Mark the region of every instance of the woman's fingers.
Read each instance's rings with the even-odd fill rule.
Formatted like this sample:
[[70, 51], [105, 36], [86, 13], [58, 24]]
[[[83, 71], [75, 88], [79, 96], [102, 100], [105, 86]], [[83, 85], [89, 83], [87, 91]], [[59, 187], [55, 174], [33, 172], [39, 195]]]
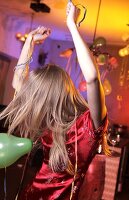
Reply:
[[50, 35], [51, 31], [51, 29], [47, 28], [49, 29], [45, 30], [43, 34]]
[[36, 43], [41, 43], [50, 35], [51, 31], [50, 29], [42, 26], [43, 27], [39, 27], [35, 30], [34, 31], [32, 34], [33, 36], [33, 41]]
[[51, 31], [50, 29], [43, 26], [39, 26], [38, 28], [30, 32], [32, 33], [29, 33], [33, 35], [38, 34], [43, 34], [41, 35], [45, 34], [49, 35]]
[[39, 33], [37, 32], [41, 29], [40, 28], [39, 26], [38, 28], [30, 32], [30, 34], [35, 35], [33, 34]]
[[71, 2], [68, 2], [66, 10], [66, 15], [68, 15], [70, 11], [71, 7]]
[[69, 27], [72, 21], [73, 24], [73, 22], [77, 24], [77, 21], [80, 14], [80, 9], [71, 2], [68, 2], [66, 10], [67, 20], [67, 24]]
[[68, 2], [66, 10], [66, 14], [69, 14], [70, 10], [73, 9], [75, 8], [73, 7], [77, 7], [71, 2], [72, 1]]
[[47, 34], [45, 35], [49, 35], [51, 32], [52, 31], [48, 28], [44, 27], [40, 27], [37, 32], [38, 33], [42, 35]]

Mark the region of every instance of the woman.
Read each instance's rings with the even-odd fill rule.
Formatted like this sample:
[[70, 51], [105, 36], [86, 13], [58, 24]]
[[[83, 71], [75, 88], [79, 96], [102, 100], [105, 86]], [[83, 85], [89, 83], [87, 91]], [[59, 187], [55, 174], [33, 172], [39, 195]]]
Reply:
[[41, 69], [34, 70], [27, 76], [25, 70], [32, 54], [34, 45], [37, 41], [40, 42], [44, 41], [50, 34], [50, 30], [46, 28], [41, 27], [30, 33], [25, 43], [15, 70], [13, 85], [17, 93], [15, 98], [1, 115], [3, 117], [7, 116], [10, 125], [9, 128], [9, 133], [13, 133], [14, 130], [19, 131], [22, 136], [29, 137], [35, 140], [41, 138], [44, 154], [44, 158], [41, 169], [39, 170], [34, 179], [21, 194], [19, 198], [21, 200], [50, 200], [61, 199], [65, 200], [72, 199], [78, 199], [79, 190], [89, 165], [96, 153], [96, 150], [101, 142], [103, 145], [103, 151], [108, 154], [108, 150], [106, 148], [106, 138], [105, 134], [107, 129], [107, 110], [106, 110], [104, 93], [100, 79], [100, 77], [95, 60], [87, 45], [83, 40], [76, 25], [77, 9], [70, 1], [67, 6], [67, 26], [72, 36], [80, 66], [87, 83], [87, 94], [88, 106], [84, 99], [78, 92], [74, 86], [68, 74], [60, 67], [53, 65], [47, 65]]

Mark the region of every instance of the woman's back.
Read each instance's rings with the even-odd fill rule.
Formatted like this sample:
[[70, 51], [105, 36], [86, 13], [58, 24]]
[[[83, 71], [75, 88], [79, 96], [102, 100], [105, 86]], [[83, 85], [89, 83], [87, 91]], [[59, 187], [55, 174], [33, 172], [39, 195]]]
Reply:
[[[57, 173], [52, 172], [49, 166], [49, 157], [50, 149], [52, 146], [52, 132], [46, 130], [41, 138], [43, 148], [44, 156], [44, 160], [41, 168], [32, 182], [27, 186], [26, 190], [20, 196], [20, 200], [29, 199], [33, 200], [37, 200], [41, 199], [46, 200], [58, 199], [69, 200], [71, 194], [73, 199], [78, 199], [78, 193], [86, 172], [90, 164], [96, 153], [96, 150], [102, 138], [102, 134], [106, 131], [107, 127], [107, 118], [105, 118], [102, 125], [98, 130], [94, 130], [89, 110], [80, 116], [79, 116], [77, 120], [67, 132], [66, 135], [67, 140], [66, 143], [66, 147], [68, 154], [69, 159], [73, 166], [77, 165], [77, 173], [73, 180], [73, 175], [71, 174], [60, 164], [61, 171]], [[74, 180], [74, 187], [71, 186]], [[75, 147], [77, 141], [77, 150]], [[76, 155], [77, 157], [77, 164], [76, 161]], [[73, 188], [73, 193], [72, 191]]]

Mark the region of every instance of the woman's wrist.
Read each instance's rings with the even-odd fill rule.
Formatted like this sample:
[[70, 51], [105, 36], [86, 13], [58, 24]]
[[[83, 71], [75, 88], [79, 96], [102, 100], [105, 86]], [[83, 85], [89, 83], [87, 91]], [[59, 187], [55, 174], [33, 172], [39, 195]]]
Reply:
[[33, 46], [34, 45], [33, 36], [32, 35], [28, 35], [27, 40], [26, 38], [25, 44]]
[[67, 22], [67, 28], [68, 26], [69, 30], [75, 28], [77, 28], [77, 26], [75, 22], [76, 21], [70, 20], [68, 21]]
[[19, 63], [15, 66], [14, 70], [21, 68], [25, 68], [26, 66], [27, 65], [28, 65], [33, 62], [33, 60], [32, 56], [30, 57], [24, 62], [23, 63]]
[[26, 68], [24, 67], [33, 61], [32, 56], [34, 47], [33, 38], [31, 35], [28, 35], [28, 36], [22, 49], [20, 57], [16, 66], [15, 65], [15, 69], [24, 68]]
[[67, 26], [70, 32], [72, 33], [72, 32], [77, 30], [78, 29], [76, 23], [75, 22], [71, 22], [67, 24]]

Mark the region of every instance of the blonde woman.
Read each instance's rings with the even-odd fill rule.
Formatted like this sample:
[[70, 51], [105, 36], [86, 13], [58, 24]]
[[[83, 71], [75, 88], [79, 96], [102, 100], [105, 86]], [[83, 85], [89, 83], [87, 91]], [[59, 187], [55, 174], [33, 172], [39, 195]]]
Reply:
[[44, 200], [67, 199], [77, 200], [79, 191], [88, 167], [96, 153], [96, 151], [100, 143], [102, 143], [103, 151], [107, 154], [106, 143], [107, 117], [107, 110], [105, 104], [105, 97], [96, 63], [87, 45], [82, 38], [76, 25], [76, 14], [77, 8], [70, 1], [67, 6], [67, 26], [72, 36], [80, 66], [87, 83], [87, 93], [88, 107], [85, 100], [78, 92], [68, 74], [60, 67], [53, 65], [47, 65], [40, 69], [32, 70], [27, 77], [25, 69], [30, 59], [35, 43], [44, 41], [49, 36], [50, 32], [49, 28], [41, 27], [31, 32], [28, 37], [25, 43], [15, 70], [13, 85], [17, 92], [16, 96], [13, 101], [9, 104], [7, 108], [1, 115], [1, 117], [7, 116], [10, 125], [8, 132], [11, 134], [15, 130], [25, 137], [29, 137], [33, 140], [40, 138], [42, 143], [44, 154], [44, 158], [42, 166], [31, 183], [24, 190], [19, 197], [20, 200]]

